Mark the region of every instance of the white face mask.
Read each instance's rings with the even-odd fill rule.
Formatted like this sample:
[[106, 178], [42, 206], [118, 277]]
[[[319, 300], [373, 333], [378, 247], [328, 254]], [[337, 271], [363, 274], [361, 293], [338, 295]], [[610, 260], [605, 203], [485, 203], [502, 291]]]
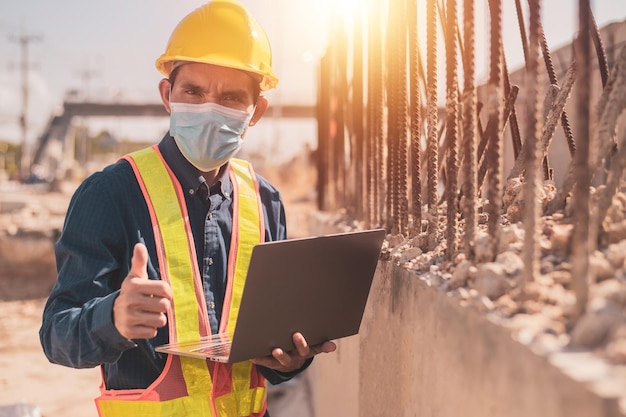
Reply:
[[246, 112], [226, 107], [213, 103], [196, 104], [180, 103], [170, 103], [170, 134], [174, 139], [181, 152], [189, 162], [201, 171], [210, 171], [220, 167], [237, 153], [243, 142], [242, 136], [249, 124], [252, 115]]

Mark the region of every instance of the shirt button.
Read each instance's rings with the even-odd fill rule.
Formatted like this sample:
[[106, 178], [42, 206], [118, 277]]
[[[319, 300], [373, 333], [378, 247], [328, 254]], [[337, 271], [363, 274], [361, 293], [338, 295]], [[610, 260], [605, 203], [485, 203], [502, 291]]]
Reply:
[[210, 301], [208, 306], [210, 310], [214, 310], [215, 308], [215, 303], [212, 301]]
[[213, 265], [214, 261], [213, 258], [208, 258], [206, 262], [209, 266]]

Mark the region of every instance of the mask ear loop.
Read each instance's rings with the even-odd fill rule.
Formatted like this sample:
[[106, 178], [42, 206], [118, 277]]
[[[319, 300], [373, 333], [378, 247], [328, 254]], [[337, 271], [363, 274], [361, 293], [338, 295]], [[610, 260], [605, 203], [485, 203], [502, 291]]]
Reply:
[[250, 118], [249, 126], [253, 126], [257, 123], [252, 121], [252, 120], [256, 111], [257, 105], [256, 103], [255, 103], [252, 110]]

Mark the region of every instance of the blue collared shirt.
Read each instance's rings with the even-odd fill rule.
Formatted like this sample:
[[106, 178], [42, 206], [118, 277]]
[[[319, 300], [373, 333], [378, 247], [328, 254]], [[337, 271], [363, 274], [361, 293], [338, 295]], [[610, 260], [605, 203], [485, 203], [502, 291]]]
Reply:
[[[160, 328], [155, 339], [130, 341], [120, 335], [113, 323], [113, 304], [123, 280], [129, 272], [134, 244], [143, 241], [149, 252], [148, 273], [149, 279], [159, 279], [160, 275], [152, 226], [147, 207], [131, 167], [127, 161], [121, 160], [88, 177], [78, 188], [71, 199], [62, 233], [55, 247], [58, 276], [44, 310], [40, 338], [44, 351], [51, 362], [76, 368], [103, 367], [105, 383], [108, 389], [124, 389], [145, 388], [155, 380], [164, 368], [166, 355], [154, 351], [154, 347], [168, 342], [168, 327]], [[232, 229], [232, 186], [226, 169], [222, 169], [216, 181], [210, 186], [208, 196], [200, 191], [202, 183], [198, 172], [182, 155], [171, 137], [167, 134], [159, 144], [159, 149], [183, 188], [201, 274], [211, 329], [215, 333], [218, 329], [224, 300], [228, 254]], [[256, 175], [264, 209], [265, 241], [281, 240], [287, 237], [284, 207], [279, 193], [266, 179]], [[287, 380], [299, 372], [284, 374], [261, 367], [262, 374], [273, 384]]]

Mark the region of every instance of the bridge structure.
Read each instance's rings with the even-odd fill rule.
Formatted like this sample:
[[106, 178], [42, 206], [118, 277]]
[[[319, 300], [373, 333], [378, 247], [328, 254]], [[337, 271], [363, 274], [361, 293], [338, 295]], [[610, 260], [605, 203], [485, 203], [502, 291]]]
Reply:
[[[52, 115], [44, 131], [37, 140], [34, 149], [30, 172], [44, 178], [51, 179], [62, 177], [65, 170], [76, 163], [75, 146], [76, 127], [75, 120], [82, 117], [120, 117], [124, 118], [157, 117], [165, 117], [169, 116], [161, 103], [113, 103], [64, 101], [61, 114]], [[287, 105], [276, 105], [269, 107], [264, 117], [275, 118], [313, 118], [316, 114], [315, 106], [311, 105], [285, 104]]]

